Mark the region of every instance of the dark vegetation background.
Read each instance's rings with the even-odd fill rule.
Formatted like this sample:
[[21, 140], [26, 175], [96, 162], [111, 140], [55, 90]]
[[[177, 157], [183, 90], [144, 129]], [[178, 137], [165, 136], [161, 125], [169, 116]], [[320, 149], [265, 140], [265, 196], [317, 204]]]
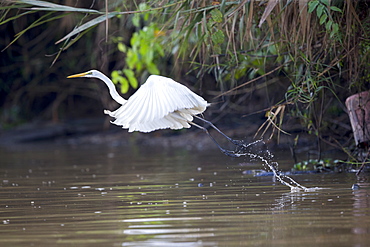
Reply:
[[[66, 76], [96, 68], [114, 79], [126, 99], [136, 90], [135, 77], [139, 83], [143, 83], [149, 74], [162, 74], [181, 82], [214, 104], [205, 112], [205, 117], [228, 131], [232, 135], [251, 138], [256, 134], [274, 142], [285, 140], [291, 146], [300, 143], [320, 151], [321, 145], [346, 151], [353, 149], [354, 142], [344, 103], [347, 96], [369, 89], [370, 41], [369, 1], [328, 0], [298, 1], [48, 1], [6, 1], [1, 1], [0, 38], [0, 130], [2, 134], [33, 122], [34, 132], [45, 130], [44, 123], [54, 123], [48, 127], [68, 123], [71, 127], [57, 131], [51, 129], [44, 137], [71, 135], [115, 128], [109, 125], [109, 119], [103, 115], [103, 109], [114, 109], [118, 106], [110, 97], [104, 83], [89, 79], [66, 79]], [[148, 137], [182, 133], [170, 131], [157, 131]], [[59, 40], [70, 34], [67, 38], [56, 44]], [[97, 10], [93, 14], [87, 10]], [[89, 27], [82, 26], [91, 23]]]

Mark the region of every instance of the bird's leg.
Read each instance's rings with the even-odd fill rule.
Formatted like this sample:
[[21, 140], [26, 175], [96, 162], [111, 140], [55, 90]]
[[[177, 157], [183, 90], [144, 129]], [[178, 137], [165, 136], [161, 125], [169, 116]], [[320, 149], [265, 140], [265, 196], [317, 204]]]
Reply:
[[246, 147], [243, 141], [237, 140], [235, 140], [229, 137], [215, 126], [213, 123], [198, 116], [193, 116], [196, 118], [208, 124], [218, 132], [222, 135], [229, 141], [233, 144], [237, 146], [244, 147], [242, 148]]
[[189, 123], [199, 128], [205, 132], [216, 145], [221, 151], [223, 153], [231, 157], [239, 157], [241, 156], [233, 151], [227, 150], [221, 147], [215, 139], [209, 134], [208, 130], [204, 127], [189, 121]]

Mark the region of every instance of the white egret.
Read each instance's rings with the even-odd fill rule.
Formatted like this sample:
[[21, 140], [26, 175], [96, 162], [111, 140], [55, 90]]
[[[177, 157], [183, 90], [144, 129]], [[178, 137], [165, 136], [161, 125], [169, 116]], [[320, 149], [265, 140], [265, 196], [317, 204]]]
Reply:
[[205, 131], [222, 152], [229, 156], [238, 157], [235, 152], [222, 148], [210, 134], [206, 128], [192, 122], [194, 117], [208, 124], [222, 135], [229, 141], [235, 145], [240, 146], [244, 146], [241, 141], [231, 139], [210, 122], [196, 115], [203, 113], [210, 104], [200, 96], [193, 92], [185, 86], [169, 78], [156, 75], [149, 76], [145, 83], [127, 100], [121, 97], [118, 93], [112, 81], [102, 73], [96, 70], [90, 70], [90, 71], [69, 76], [67, 78], [85, 77], [92, 78], [97, 78], [105, 82], [113, 99], [121, 105], [117, 110], [113, 111], [105, 110], [104, 113], [116, 119], [110, 122], [130, 131], [149, 132], [161, 129], [175, 129], [189, 128], [193, 125]]

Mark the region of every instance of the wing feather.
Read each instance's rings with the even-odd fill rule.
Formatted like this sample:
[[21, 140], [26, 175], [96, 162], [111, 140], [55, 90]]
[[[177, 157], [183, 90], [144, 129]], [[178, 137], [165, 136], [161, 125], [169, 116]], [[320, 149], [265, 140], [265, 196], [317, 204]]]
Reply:
[[202, 98], [183, 85], [165, 77], [152, 75], [147, 80], [127, 102], [114, 112], [104, 111], [115, 119], [113, 123], [129, 129], [129, 131], [136, 131], [149, 132], [158, 129], [162, 129], [169, 128], [173, 129], [190, 128], [188, 121], [192, 121], [194, 115], [202, 113], [209, 104]]

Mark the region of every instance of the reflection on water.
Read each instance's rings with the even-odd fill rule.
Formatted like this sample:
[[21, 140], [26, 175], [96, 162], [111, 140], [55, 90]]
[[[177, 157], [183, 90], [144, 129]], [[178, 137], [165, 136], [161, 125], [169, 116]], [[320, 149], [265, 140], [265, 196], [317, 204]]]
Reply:
[[[58, 147], [18, 151], [0, 150], [0, 205], [1, 209], [0, 246], [53, 246], [57, 244], [79, 246], [268, 246], [367, 246], [370, 238], [370, 222], [368, 173], [358, 190], [351, 190], [352, 184], [356, 182], [355, 174], [312, 174], [292, 176], [298, 182], [308, 187], [321, 187], [326, 189], [310, 192], [293, 193], [271, 177], [256, 177], [243, 171], [247, 169], [261, 169], [261, 163], [239, 166], [243, 159], [231, 159], [218, 152], [196, 153], [183, 150], [154, 150], [150, 148], [133, 148], [127, 151], [121, 148], [101, 147], [73, 149]], [[284, 161], [279, 161], [280, 168], [284, 170]]]
[[360, 182], [362, 183], [358, 183], [359, 187], [359, 189], [353, 191], [353, 217], [354, 225], [355, 225], [352, 229], [352, 233], [356, 234], [357, 235], [365, 235], [365, 236], [370, 234], [370, 230], [369, 221], [365, 219], [369, 218], [370, 199], [369, 194], [370, 183], [366, 182]]

